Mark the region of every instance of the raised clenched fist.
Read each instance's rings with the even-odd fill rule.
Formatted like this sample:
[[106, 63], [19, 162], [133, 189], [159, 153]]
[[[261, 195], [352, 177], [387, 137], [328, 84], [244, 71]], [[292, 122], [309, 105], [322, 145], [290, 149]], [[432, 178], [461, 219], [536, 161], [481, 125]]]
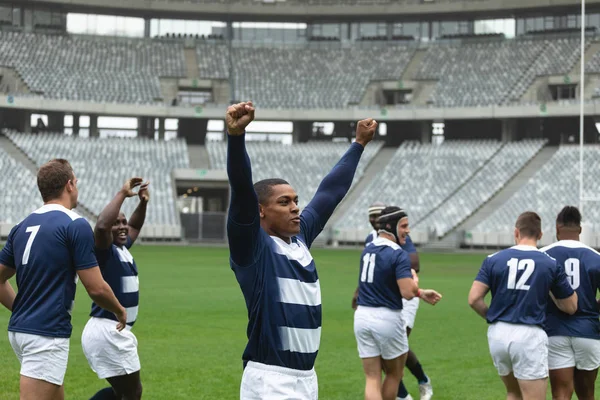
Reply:
[[255, 109], [252, 102], [242, 102], [228, 107], [226, 114], [226, 125], [228, 134], [232, 136], [239, 136], [243, 134], [246, 128], [254, 119]]
[[370, 142], [373, 138], [377, 128], [378, 124], [374, 119], [370, 118], [359, 121], [356, 128], [356, 142], [360, 143], [363, 147]]

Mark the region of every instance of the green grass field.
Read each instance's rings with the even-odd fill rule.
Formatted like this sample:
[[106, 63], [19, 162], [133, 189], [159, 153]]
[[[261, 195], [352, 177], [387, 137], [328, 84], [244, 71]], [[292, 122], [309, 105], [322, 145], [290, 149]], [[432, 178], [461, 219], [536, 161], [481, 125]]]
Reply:
[[[246, 312], [241, 292], [229, 267], [227, 249], [192, 247], [140, 247], [132, 249], [140, 271], [140, 312], [134, 331], [138, 337], [145, 399], [167, 400], [176, 399], [239, 399], [239, 385], [242, 372], [241, 355], [245, 345]], [[492, 364], [487, 348], [486, 323], [467, 306], [467, 293], [484, 255], [467, 255], [421, 254], [420, 286], [439, 290], [445, 296], [435, 308], [422, 302], [410, 343], [434, 385], [435, 399], [462, 399], [483, 400], [504, 398], [504, 388]], [[322, 290], [323, 320], [322, 340], [316, 367], [318, 373], [321, 399], [357, 400], [363, 398], [363, 376], [353, 333], [353, 312], [349, 304], [357, 282], [359, 250], [314, 250], [313, 254], [318, 266]], [[106, 386], [89, 368], [81, 349], [80, 336], [87, 319], [90, 301], [80, 284], [73, 316], [73, 332], [65, 389], [67, 399], [88, 399], [99, 389]], [[18, 400], [19, 365], [5, 334], [1, 334], [0, 342], [0, 400]], [[409, 391], [418, 400], [418, 389], [415, 379], [408, 373], [406, 380]], [[0, 311], [0, 325], [6, 327], [9, 314], [3, 307]]]

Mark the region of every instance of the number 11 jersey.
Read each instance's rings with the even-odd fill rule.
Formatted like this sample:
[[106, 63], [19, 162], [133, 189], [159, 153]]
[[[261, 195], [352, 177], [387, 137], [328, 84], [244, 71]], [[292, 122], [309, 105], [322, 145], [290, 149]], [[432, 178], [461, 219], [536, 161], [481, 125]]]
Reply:
[[359, 290], [357, 304], [361, 306], [376, 307], [384, 307], [394, 310], [402, 310], [402, 296], [396, 280], [406, 278], [412, 278], [409, 255], [398, 244], [382, 237], [378, 237], [366, 246], [362, 253], [361, 260], [359, 278]]
[[492, 299], [486, 317], [487, 323], [493, 323], [499, 321], [516, 324], [535, 325], [544, 327], [550, 290], [557, 299], [567, 298], [573, 294], [573, 290], [569, 284], [564, 269], [559, 266], [556, 260], [545, 253], [532, 246], [517, 245], [488, 256], [484, 261], [475, 280], [487, 285], [491, 289]]
[[564, 269], [570, 284], [577, 293], [578, 297], [578, 308], [575, 314], [571, 315], [561, 312], [551, 300], [548, 304], [546, 330], [548, 336], [563, 336], [600, 339], [600, 314], [596, 300], [596, 295], [600, 286], [600, 253], [578, 241], [568, 240], [563, 240], [541, 249], [557, 260], [558, 264]]
[[9, 331], [59, 338], [70, 338], [72, 330], [71, 314], [76, 288], [76, 270], [86, 269], [98, 266], [94, 251], [94, 237], [89, 223], [74, 212], [56, 204], [49, 204], [41, 207], [12, 229], [5, 246], [0, 253], [0, 264], [16, 270], [16, 275], [18, 290], [8, 328]]

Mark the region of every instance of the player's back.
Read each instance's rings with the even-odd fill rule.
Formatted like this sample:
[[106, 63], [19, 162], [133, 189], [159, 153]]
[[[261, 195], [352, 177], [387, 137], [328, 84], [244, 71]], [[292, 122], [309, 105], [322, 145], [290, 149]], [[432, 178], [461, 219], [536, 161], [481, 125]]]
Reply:
[[563, 336], [584, 337], [598, 339], [600, 335], [600, 314], [596, 300], [596, 294], [600, 285], [600, 253], [578, 241], [570, 240], [563, 240], [541, 249], [557, 260], [559, 266], [564, 269], [571, 286], [576, 292], [578, 296], [578, 307], [575, 314], [570, 315], [560, 311], [553, 301], [548, 301], [546, 330], [549, 336]]
[[402, 309], [402, 297], [397, 283], [397, 279], [407, 277], [411, 277], [410, 262], [408, 255], [399, 245], [385, 238], [378, 237], [374, 240], [363, 250], [361, 258], [359, 278], [359, 290], [357, 302], [358, 306], [377, 307], [385, 307], [391, 309], [398, 310]]
[[[74, 260], [83, 258], [75, 252], [84, 252], [88, 249], [93, 249], [93, 244], [85, 248], [74, 248], [73, 243], [87, 235], [93, 240], [91, 228], [85, 220], [75, 213], [59, 205], [45, 205], [30, 215], [11, 231], [7, 245], [11, 246], [16, 274], [18, 290], [9, 324], [9, 331], [19, 332], [54, 337], [70, 338], [72, 327], [70, 321], [70, 315], [74, 301], [76, 286], [76, 276]], [[88, 268], [96, 265], [92, 250], [91, 254], [87, 254]]]
[[492, 298], [486, 318], [489, 324], [500, 321], [510, 323], [543, 326], [545, 319], [548, 294], [556, 285], [560, 272], [557, 265], [556, 260], [532, 246], [518, 245], [491, 255], [485, 260], [476, 280], [483, 282], [490, 287]]

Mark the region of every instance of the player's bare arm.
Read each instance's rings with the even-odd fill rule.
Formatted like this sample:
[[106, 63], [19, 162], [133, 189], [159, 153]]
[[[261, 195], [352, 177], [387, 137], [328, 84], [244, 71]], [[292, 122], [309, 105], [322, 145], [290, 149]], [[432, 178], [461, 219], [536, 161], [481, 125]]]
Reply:
[[485, 302], [485, 297], [489, 291], [490, 288], [485, 284], [478, 281], [474, 281], [468, 297], [468, 302], [471, 308], [478, 314], [485, 319], [488, 311], [488, 306]]
[[15, 292], [12, 286], [8, 280], [15, 275], [16, 271], [15, 269], [9, 268], [1, 264], [0, 265], [0, 303], [10, 311], [12, 311], [14, 300], [16, 296]]
[[437, 304], [442, 297], [442, 295], [436, 291], [432, 289], [419, 289], [417, 282], [412, 278], [402, 278], [397, 280], [397, 283], [403, 298], [409, 300], [415, 297], [418, 297], [430, 304], [433, 305]]
[[577, 309], [578, 297], [576, 291], [570, 296], [566, 298], [561, 299], [557, 299], [551, 291], [550, 296], [556, 305], [562, 312], [572, 315], [576, 313]]
[[410, 253], [409, 256], [411, 267], [411, 269], [418, 273], [420, 272], [420, 264], [419, 257], [418, 253]]
[[149, 185], [149, 181], [141, 185], [138, 191], [139, 203], [130, 218], [128, 223], [129, 231], [129, 236], [132, 242], [132, 243], [136, 241], [142, 228], [145, 221], [147, 206], [150, 198]]
[[134, 189], [142, 184], [143, 178], [135, 177], [127, 180], [119, 191], [107, 206], [103, 209], [98, 218], [94, 231], [95, 244], [97, 248], [104, 249], [109, 249], [113, 242], [112, 227], [118, 216], [123, 203], [126, 198], [136, 196]]
[[99, 267], [95, 267], [87, 269], [78, 270], [77, 273], [89, 296], [98, 306], [115, 314], [118, 320], [117, 329], [119, 332], [125, 328], [127, 321], [127, 311], [119, 302], [110, 286], [105, 281], [103, 278]]

